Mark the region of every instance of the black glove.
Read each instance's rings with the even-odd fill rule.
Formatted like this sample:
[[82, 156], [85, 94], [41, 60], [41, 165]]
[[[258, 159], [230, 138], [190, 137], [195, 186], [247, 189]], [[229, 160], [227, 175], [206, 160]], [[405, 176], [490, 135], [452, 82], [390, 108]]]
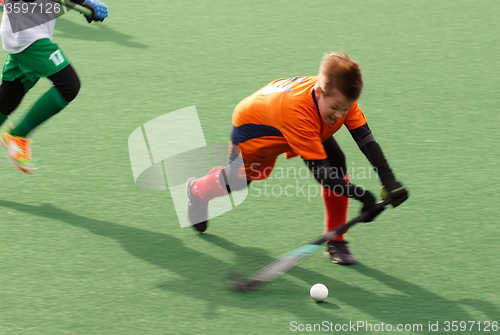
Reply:
[[363, 195], [357, 199], [364, 203], [361, 211], [361, 215], [362, 214], [366, 213], [367, 215], [363, 221], [364, 222], [371, 222], [386, 208], [382, 207], [375, 209], [375, 199], [373, 195], [368, 191], [365, 191]]
[[396, 181], [392, 181], [383, 186], [382, 189], [381, 196], [383, 200], [390, 199], [393, 207], [397, 207], [398, 206], [408, 199], [409, 195], [408, 191], [406, 190], [400, 182]]

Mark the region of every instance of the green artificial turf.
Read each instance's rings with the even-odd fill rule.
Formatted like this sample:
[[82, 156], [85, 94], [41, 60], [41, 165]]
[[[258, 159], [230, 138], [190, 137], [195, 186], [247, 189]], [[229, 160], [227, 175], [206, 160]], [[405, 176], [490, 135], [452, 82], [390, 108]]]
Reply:
[[[19, 172], [4, 158], [0, 160], [2, 179], [0, 202], [0, 334], [266, 334], [319, 333], [294, 330], [290, 322], [305, 325], [326, 322], [341, 325], [360, 321], [374, 325], [422, 324], [422, 331], [396, 332], [402, 334], [445, 333], [445, 321], [461, 321], [500, 322], [498, 193], [499, 131], [500, 24], [497, 15], [500, 5], [497, 1], [259, 1], [166, 1], [147, 3], [107, 0], [111, 15], [102, 23], [89, 24], [75, 12], [59, 17], [53, 39], [70, 59], [83, 84], [79, 95], [68, 107], [34, 132], [33, 161], [38, 170], [32, 176]], [[388, 208], [373, 224], [355, 226], [346, 236], [360, 263], [349, 267], [334, 265], [319, 252], [261, 290], [244, 294], [227, 290], [223, 285], [224, 270], [233, 267], [252, 272], [279, 255], [313, 239], [322, 233], [324, 211], [321, 196], [255, 196], [264, 183], [255, 183], [244, 203], [212, 221], [206, 234], [199, 235], [189, 228], [180, 228], [169, 191], [147, 191], [135, 186], [129, 159], [128, 137], [134, 130], [155, 117], [195, 104], [207, 143], [227, 143], [233, 109], [239, 101], [274, 79], [316, 74], [323, 53], [343, 50], [360, 63], [365, 85], [359, 102], [397, 177], [410, 189], [410, 199], [397, 209]], [[378, 193], [380, 185], [373, 172], [369, 179], [361, 173], [371, 167], [344, 128], [336, 136], [354, 173], [352, 181]], [[30, 92], [12, 118], [17, 119], [51, 86], [45, 79]], [[331, 292], [325, 303], [315, 304], [308, 293], [314, 283], [324, 283]], [[277, 191], [296, 184], [297, 178], [277, 178], [276, 173], [266, 182]], [[303, 167], [301, 159], [278, 159], [277, 168]], [[356, 216], [361, 206], [352, 200], [349, 217]], [[479, 335], [478, 326], [468, 322], [466, 333]], [[316, 186], [311, 178], [298, 180], [305, 187]], [[429, 332], [429, 325], [438, 322], [439, 332]], [[357, 333], [386, 333], [361, 329]]]

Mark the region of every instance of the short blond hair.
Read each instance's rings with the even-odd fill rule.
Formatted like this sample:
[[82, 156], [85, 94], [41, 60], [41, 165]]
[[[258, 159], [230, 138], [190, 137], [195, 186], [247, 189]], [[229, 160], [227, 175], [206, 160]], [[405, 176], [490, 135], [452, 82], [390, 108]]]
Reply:
[[357, 100], [360, 96], [363, 84], [362, 78], [358, 63], [350, 58], [346, 53], [335, 53], [325, 54], [321, 63], [318, 76], [318, 85], [325, 94], [329, 95], [334, 88], [338, 89], [344, 96], [350, 100]]

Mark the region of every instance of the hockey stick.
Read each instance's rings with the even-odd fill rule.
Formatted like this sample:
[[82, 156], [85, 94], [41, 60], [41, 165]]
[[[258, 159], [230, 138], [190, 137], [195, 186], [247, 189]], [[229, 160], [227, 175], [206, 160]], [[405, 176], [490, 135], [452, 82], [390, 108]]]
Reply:
[[[226, 283], [229, 288], [239, 291], [245, 292], [251, 290], [256, 286], [262, 283], [268, 282], [273, 280], [292, 268], [301, 261], [312, 254], [321, 247], [321, 244], [341, 234], [355, 224], [364, 220], [371, 212], [365, 212], [349, 221], [342, 226], [334, 230], [329, 231], [324, 235], [308, 244], [306, 244], [282, 255], [277, 259], [256, 272], [249, 277], [243, 276], [242, 272], [236, 270], [232, 270], [227, 274]], [[372, 211], [376, 211], [381, 209], [391, 203], [388, 199], [376, 204]]]
[[91, 9], [85, 7], [72, 2], [69, 0], [51, 0], [58, 3], [66, 7], [66, 8], [73, 9], [79, 12], [88, 17], [91, 17], [92, 15], [93, 14]]

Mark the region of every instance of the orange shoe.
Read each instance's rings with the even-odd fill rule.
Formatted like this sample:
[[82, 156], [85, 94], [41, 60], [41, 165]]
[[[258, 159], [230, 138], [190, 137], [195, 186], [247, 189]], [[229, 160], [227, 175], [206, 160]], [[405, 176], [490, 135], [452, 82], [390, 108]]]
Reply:
[[4, 130], [0, 135], [0, 142], [6, 150], [6, 154], [9, 159], [17, 168], [26, 173], [32, 173], [36, 168], [32, 165], [31, 158], [31, 151], [30, 147], [32, 140], [26, 137], [15, 136]]

